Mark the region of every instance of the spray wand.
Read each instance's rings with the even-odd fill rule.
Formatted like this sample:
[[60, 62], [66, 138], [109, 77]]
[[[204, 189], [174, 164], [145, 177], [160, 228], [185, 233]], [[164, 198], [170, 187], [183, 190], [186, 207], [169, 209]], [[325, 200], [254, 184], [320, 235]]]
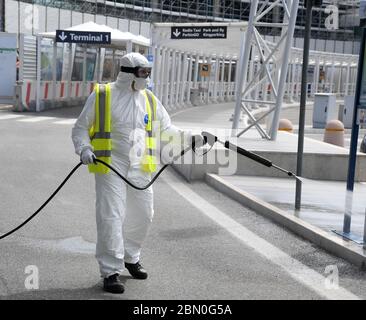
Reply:
[[293, 177], [298, 180], [300, 181], [302, 180], [298, 177], [292, 172], [282, 168], [274, 164], [269, 160], [265, 158], [238, 146], [235, 145], [228, 141], [229, 140], [223, 141], [219, 140], [217, 136], [215, 136], [210, 133], [204, 131], [200, 134], [205, 137], [205, 141], [212, 146], [215, 142], [218, 142], [222, 144], [225, 148], [233, 151], [239, 154], [249, 158], [267, 167], [272, 167], [278, 170], [287, 174], [288, 176]]

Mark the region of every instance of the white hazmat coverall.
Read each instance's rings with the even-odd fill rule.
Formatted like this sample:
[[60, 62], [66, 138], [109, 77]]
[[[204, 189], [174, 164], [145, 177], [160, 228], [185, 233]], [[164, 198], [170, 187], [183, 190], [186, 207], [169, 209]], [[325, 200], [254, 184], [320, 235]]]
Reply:
[[[96, 196], [96, 212], [97, 236], [96, 257], [99, 264], [101, 276], [106, 277], [116, 273], [121, 274], [124, 269], [124, 262], [133, 263], [139, 262], [142, 243], [147, 234], [154, 213], [153, 206], [153, 191], [151, 186], [144, 191], [136, 190], [129, 186], [114, 173], [111, 171], [107, 174], [95, 174]], [[131, 86], [132, 82], [146, 79], [136, 78], [132, 73], [119, 72], [116, 82], [111, 83], [111, 112], [112, 166], [117, 169], [120, 173], [135, 185], [144, 186], [151, 180], [151, 174], [141, 171], [141, 158], [137, 154], [137, 150], [144, 152], [145, 148], [145, 127], [144, 118], [146, 114], [145, 97], [142, 92], [133, 90]], [[75, 148], [75, 152], [80, 155], [85, 148], [92, 148], [89, 136], [89, 128], [93, 125], [95, 117], [95, 91], [88, 98], [83, 109], [72, 130], [72, 138]], [[160, 124], [161, 132], [176, 134], [181, 134], [180, 130], [171, 124], [170, 117], [160, 101], [157, 99], [156, 117]], [[149, 63], [146, 58], [136, 53], [131, 53], [124, 56], [121, 60], [121, 65], [127, 67], [145, 66]], [[155, 136], [159, 139], [159, 133], [154, 132]]]

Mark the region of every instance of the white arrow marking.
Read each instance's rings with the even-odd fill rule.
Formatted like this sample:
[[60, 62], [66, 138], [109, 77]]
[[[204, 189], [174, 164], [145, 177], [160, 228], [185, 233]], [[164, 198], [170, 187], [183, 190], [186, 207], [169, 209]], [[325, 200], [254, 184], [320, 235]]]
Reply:
[[173, 35], [176, 37], [177, 37], [182, 33], [177, 30], [179, 29], [176, 29], [174, 33], [173, 31]]
[[68, 36], [64, 34], [64, 33], [63, 31], [61, 35], [59, 35], [59, 37], [63, 42], [67, 37]]

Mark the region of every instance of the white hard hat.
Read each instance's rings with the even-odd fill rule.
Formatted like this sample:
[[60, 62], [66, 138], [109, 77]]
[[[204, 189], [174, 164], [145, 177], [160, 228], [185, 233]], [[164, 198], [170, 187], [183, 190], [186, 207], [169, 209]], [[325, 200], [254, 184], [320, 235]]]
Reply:
[[125, 55], [121, 58], [121, 66], [128, 67], [146, 67], [150, 68], [152, 67], [151, 63], [147, 60], [147, 58], [139, 53], [135, 52], [132, 52]]

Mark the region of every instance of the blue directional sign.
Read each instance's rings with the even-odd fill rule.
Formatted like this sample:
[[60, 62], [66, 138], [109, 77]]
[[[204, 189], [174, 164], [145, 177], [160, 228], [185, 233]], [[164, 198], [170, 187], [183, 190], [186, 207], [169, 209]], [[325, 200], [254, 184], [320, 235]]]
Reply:
[[99, 44], [110, 44], [111, 42], [111, 33], [109, 32], [97, 32], [79, 31], [57, 30], [56, 31], [56, 42], [71, 43], [76, 43]]

